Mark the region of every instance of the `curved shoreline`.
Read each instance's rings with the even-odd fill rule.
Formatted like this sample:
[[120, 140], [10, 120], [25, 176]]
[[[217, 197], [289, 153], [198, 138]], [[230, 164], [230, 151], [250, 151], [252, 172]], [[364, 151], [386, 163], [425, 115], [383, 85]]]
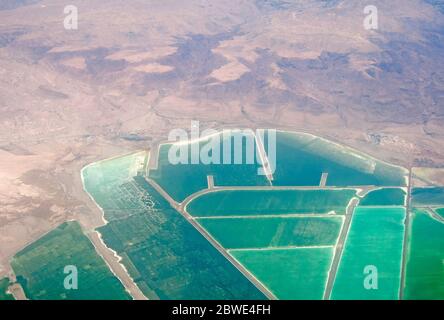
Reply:
[[[140, 151], [131, 152], [94, 162], [87, 165], [82, 168], [80, 173], [82, 185], [84, 191], [92, 201], [102, 214], [101, 216], [103, 224], [100, 226], [95, 226], [93, 230], [88, 234], [90, 239], [99, 255], [101, 256], [111, 271], [119, 280], [123, 285], [126, 291], [136, 300], [148, 300], [129, 273], [125, 265], [121, 262], [123, 259], [116, 251], [106, 245], [103, 240], [102, 235], [97, 229], [110, 223], [106, 218], [104, 209], [96, 202], [94, 198], [87, 190], [85, 186], [84, 175], [84, 171], [88, 168], [101, 163], [124, 157], [141, 153], [147, 153], [149, 156], [149, 151]], [[96, 245], [101, 245], [105, 251], [106, 250], [114, 257], [115, 261], [123, 270], [126, 281], [122, 280], [122, 276], [118, 276], [116, 272], [112, 266], [113, 264], [105, 258], [105, 253], [101, 252], [101, 248]], [[97, 234], [97, 239], [99, 243], [94, 242], [93, 234]]]

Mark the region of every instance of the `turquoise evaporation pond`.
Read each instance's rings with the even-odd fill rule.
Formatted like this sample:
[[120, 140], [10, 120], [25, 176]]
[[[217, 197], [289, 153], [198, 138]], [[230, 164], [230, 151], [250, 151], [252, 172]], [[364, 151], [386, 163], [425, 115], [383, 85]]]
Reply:
[[409, 242], [409, 252], [407, 260], [406, 273], [406, 280], [404, 294], [405, 298], [411, 300], [444, 300], [444, 223], [432, 217], [426, 210], [414, 209], [412, 214], [412, 218]]
[[415, 206], [439, 205], [444, 205], [444, 187], [426, 187], [422, 188], [413, 188], [412, 193], [412, 204]]
[[[221, 164], [191, 164], [191, 145], [188, 146], [188, 164], [171, 164], [169, 160], [169, 151], [172, 146], [171, 144], [164, 144], [160, 146], [158, 158], [158, 169], [149, 171], [149, 177], [155, 181], [174, 199], [179, 202], [183, 201], [186, 197], [200, 190], [207, 188], [207, 176], [212, 175], [216, 186], [265, 186], [270, 184], [265, 175], [258, 175], [258, 170], [262, 167], [260, 159], [254, 160], [252, 164], [247, 163], [247, 154], [251, 155], [252, 145], [254, 149], [253, 153], [255, 154], [256, 146], [254, 141], [254, 135], [246, 135], [250, 138], [248, 139], [239, 132], [232, 132], [231, 136], [224, 137], [221, 132], [218, 136], [221, 142], [219, 146], [220, 155], [219, 160], [223, 160], [224, 153], [223, 142], [231, 141], [230, 153], [226, 152], [226, 156], [231, 159], [231, 164], [224, 162]], [[236, 139], [242, 139], [242, 147], [241, 151], [234, 147]], [[236, 152], [242, 156], [241, 164], [234, 164]], [[200, 145], [201, 149], [209, 142], [206, 140], [199, 142], [194, 142], [193, 145]]]
[[305, 248], [258, 250], [230, 250], [229, 252], [278, 298], [284, 300], [322, 300], [333, 255], [333, 247], [323, 247], [321, 248]]
[[[387, 186], [406, 186], [407, 171], [402, 168], [385, 163], [350, 149], [308, 134], [277, 131], [277, 138], [276, 154], [277, 164], [276, 171], [274, 175], [273, 185], [280, 186], [319, 186], [322, 173], [328, 173], [327, 186], [360, 186], [364, 185]], [[263, 143], [267, 147], [269, 143]]]
[[[323, 139], [306, 134], [300, 133], [283, 132], [277, 131], [276, 136], [276, 153], [275, 157], [276, 167], [273, 177], [272, 184], [278, 186], [315, 186], [319, 185], [322, 173], [328, 173], [327, 186], [360, 186], [365, 185], [388, 186], [405, 186], [407, 173], [405, 169], [385, 163]], [[192, 155], [188, 154], [188, 164], [171, 164], [167, 156], [172, 144], [165, 144], [160, 146], [158, 164], [158, 169], [150, 171], [150, 177], [154, 180], [177, 201], [181, 202], [188, 196], [207, 187], [207, 175], [213, 175], [216, 186], [256, 186], [269, 185], [269, 181], [262, 175], [258, 175], [258, 170], [261, 166], [261, 160], [257, 158], [254, 164], [190, 164]], [[269, 140], [271, 136], [268, 129], [264, 137], [264, 148], [268, 154], [272, 151], [269, 147]], [[233, 132], [232, 136], [221, 140], [226, 141], [231, 140], [233, 145], [236, 138], [241, 137], [240, 133]], [[244, 141], [242, 149], [242, 158], [246, 159], [248, 145], [244, 136]], [[193, 144], [205, 145], [208, 141], [200, 141]], [[235, 148], [231, 149], [231, 158], [234, 159]], [[270, 153], [269, 158], [272, 164], [273, 158]], [[219, 150], [223, 155], [223, 149], [221, 145]], [[191, 145], [187, 148], [191, 151]]]
[[104, 217], [109, 223], [98, 229], [106, 245], [117, 252], [132, 278], [145, 295], [152, 299], [265, 299], [264, 295], [214, 247], [147, 182], [144, 177], [137, 175], [137, 170], [144, 161], [144, 154], [140, 153], [93, 164], [85, 168], [82, 172], [85, 189], [104, 210]]
[[291, 246], [333, 246], [335, 245], [341, 229], [343, 217], [339, 216], [313, 217], [282, 217], [255, 218], [210, 218], [198, 219], [198, 221], [225, 249], [252, 248], [288, 247]]
[[225, 216], [248, 215], [301, 214], [308, 214], [312, 213], [327, 214], [333, 211], [338, 214], [344, 214], [347, 206], [356, 193], [355, 189], [341, 189], [339, 190], [226, 190], [207, 193], [194, 199], [187, 205], [186, 209], [191, 215], [200, 217], [205, 216]]
[[383, 188], [373, 191], [369, 192], [360, 202], [359, 206], [404, 206], [406, 198], [406, 193], [403, 189], [399, 188]]
[[[394, 300], [399, 298], [400, 279], [404, 230], [405, 208], [372, 208], [358, 207], [355, 211], [339, 266], [331, 295], [332, 299], [362, 299]], [[368, 289], [363, 285], [367, 276], [364, 272], [367, 266], [376, 267], [377, 273], [377, 290]]]

